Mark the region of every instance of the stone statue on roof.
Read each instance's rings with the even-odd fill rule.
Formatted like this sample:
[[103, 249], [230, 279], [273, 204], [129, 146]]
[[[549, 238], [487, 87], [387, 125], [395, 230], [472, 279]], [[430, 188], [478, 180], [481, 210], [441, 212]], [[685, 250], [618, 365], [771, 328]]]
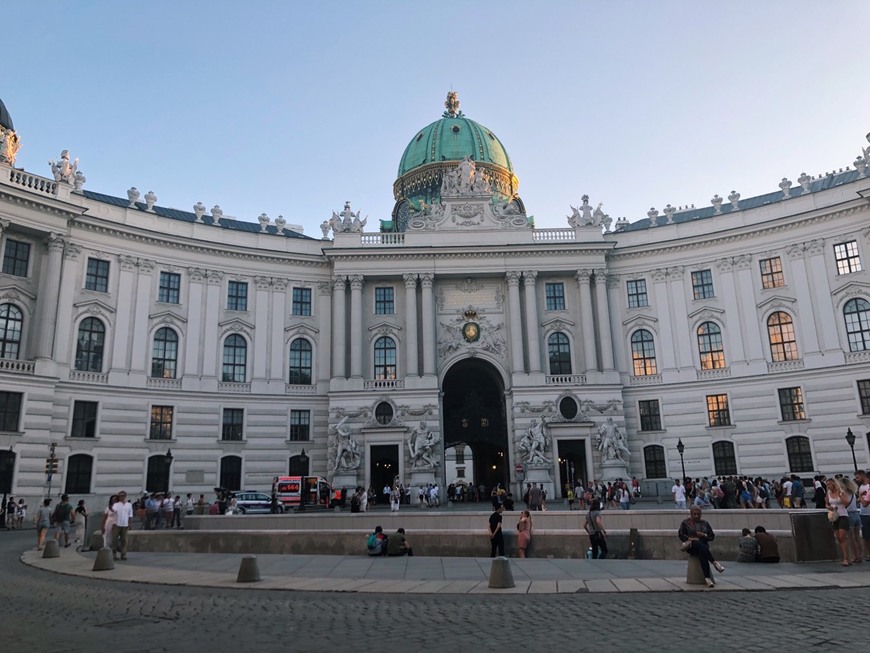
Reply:
[[70, 164], [69, 150], [62, 150], [59, 161], [50, 160], [49, 162], [55, 181], [71, 184], [73, 182], [77, 169], [78, 157]]

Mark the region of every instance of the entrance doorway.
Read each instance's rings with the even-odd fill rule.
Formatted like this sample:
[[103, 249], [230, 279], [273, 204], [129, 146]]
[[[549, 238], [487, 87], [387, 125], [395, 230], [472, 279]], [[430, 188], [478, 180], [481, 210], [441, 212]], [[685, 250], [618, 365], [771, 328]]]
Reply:
[[560, 497], [567, 497], [566, 484], [573, 488], [579, 480], [585, 488], [589, 479], [585, 478], [587, 470], [586, 463], [586, 446], [585, 439], [579, 438], [575, 439], [561, 439], [557, 441], [558, 452], [557, 467], [559, 481], [557, 485], [557, 492]]
[[[498, 483], [508, 489], [510, 477], [510, 453], [508, 444], [504, 388], [501, 377], [491, 364], [477, 359], [466, 359], [455, 364], [446, 374], [443, 383], [444, 442], [446, 448], [465, 445], [471, 448], [473, 461], [465, 473], [465, 480], [478, 486], [482, 484], [489, 490]], [[447, 478], [448, 485], [456, 479]]]
[[377, 503], [382, 503], [388, 500], [383, 494], [383, 488], [387, 486], [392, 487], [399, 472], [399, 445], [372, 445], [370, 449], [369, 461], [370, 461], [369, 477], [377, 498]]

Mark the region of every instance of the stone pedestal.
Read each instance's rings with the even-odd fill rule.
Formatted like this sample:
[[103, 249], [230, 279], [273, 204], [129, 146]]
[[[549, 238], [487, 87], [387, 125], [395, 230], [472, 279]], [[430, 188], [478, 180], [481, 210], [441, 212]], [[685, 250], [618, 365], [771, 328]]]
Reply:
[[410, 485], [416, 492], [416, 488], [420, 487], [424, 488], [431, 484], [435, 484], [437, 481], [435, 469], [431, 469], [427, 470], [414, 470], [411, 472]]
[[626, 480], [630, 478], [628, 472], [626, 463], [618, 459], [614, 459], [612, 460], [604, 461], [601, 465], [601, 473], [599, 479], [605, 482], [614, 481], [618, 479]]
[[333, 476], [332, 485], [334, 489], [338, 489], [347, 488], [348, 492], [348, 497], [353, 494], [353, 493], [359, 485], [357, 472], [354, 470], [340, 470]]
[[[526, 484], [537, 484], [546, 490], [546, 495], [549, 501], [555, 500], [555, 487], [550, 474], [550, 466], [535, 466], [527, 465], [526, 470], [525, 479], [523, 487], [523, 495], [525, 492]], [[521, 502], [522, 494], [514, 499]]]

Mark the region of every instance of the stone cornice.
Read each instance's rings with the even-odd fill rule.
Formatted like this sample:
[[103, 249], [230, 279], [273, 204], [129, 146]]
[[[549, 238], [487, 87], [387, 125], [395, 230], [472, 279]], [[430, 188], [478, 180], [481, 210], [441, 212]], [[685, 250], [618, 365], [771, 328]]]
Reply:
[[0, 186], [0, 201], [7, 201], [10, 203], [63, 217], [68, 220], [73, 220], [82, 216], [86, 209], [81, 209], [80, 207], [70, 208], [63, 206], [59, 206], [60, 201], [51, 196], [39, 197], [41, 196], [22, 196], [9, 192], [8, 187]]
[[351, 262], [359, 260], [371, 261], [375, 260], [408, 261], [424, 259], [429, 260], [455, 259], [520, 258], [528, 259], [531, 255], [536, 258], [536, 266], [539, 272], [548, 271], [537, 262], [544, 258], [582, 256], [593, 254], [604, 255], [611, 251], [611, 246], [590, 248], [553, 249], [554, 243], [542, 243], [547, 249], [538, 250], [529, 245], [519, 245], [514, 249], [482, 250], [471, 249], [459, 251], [447, 248], [442, 251], [422, 250], [411, 250], [399, 247], [364, 248], [348, 250], [344, 253], [337, 253], [334, 249], [327, 255], [330, 260], [337, 262]]

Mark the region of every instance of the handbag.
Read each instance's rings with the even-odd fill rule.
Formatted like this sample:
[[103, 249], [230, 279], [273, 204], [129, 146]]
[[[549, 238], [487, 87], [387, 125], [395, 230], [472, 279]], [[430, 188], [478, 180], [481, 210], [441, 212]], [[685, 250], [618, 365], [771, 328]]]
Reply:
[[827, 515], [828, 520], [833, 524], [837, 523], [839, 519], [838, 512], [834, 509], [829, 509]]
[[681, 543], [680, 549], [684, 552], [688, 551], [688, 550], [691, 546], [692, 542], [689, 540], [686, 541]]

